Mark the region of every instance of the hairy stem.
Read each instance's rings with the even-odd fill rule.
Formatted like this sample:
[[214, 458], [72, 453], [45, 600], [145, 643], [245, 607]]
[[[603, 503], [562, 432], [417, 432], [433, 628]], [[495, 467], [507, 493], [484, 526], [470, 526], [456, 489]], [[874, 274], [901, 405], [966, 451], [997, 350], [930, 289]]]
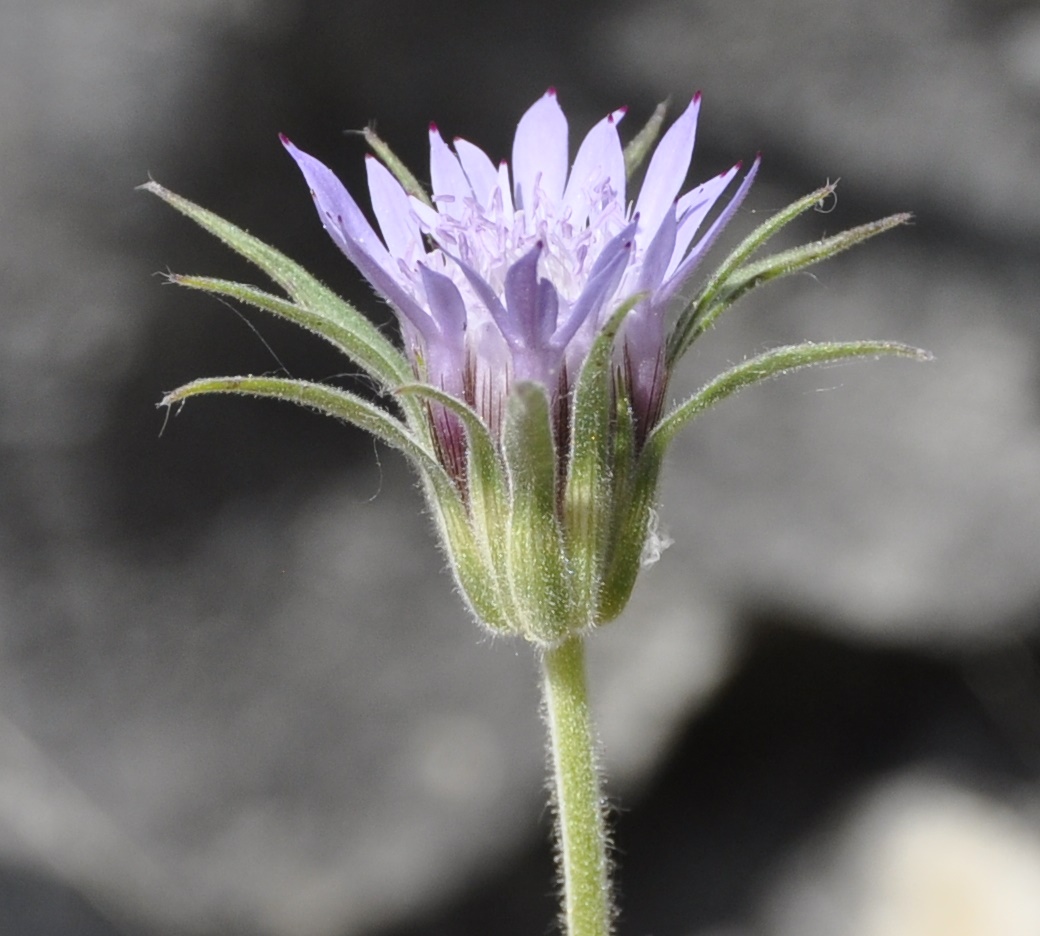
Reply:
[[563, 895], [562, 919], [566, 936], [607, 936], [611, 931], [612, 911], [604, 811], [596, 762], [594, 734], [587, 696], [583, 639], [575, 635], [555, 648], [545, 651], [542, 657], [544, 714], [548, 730], [556, 824], [556, 840]]

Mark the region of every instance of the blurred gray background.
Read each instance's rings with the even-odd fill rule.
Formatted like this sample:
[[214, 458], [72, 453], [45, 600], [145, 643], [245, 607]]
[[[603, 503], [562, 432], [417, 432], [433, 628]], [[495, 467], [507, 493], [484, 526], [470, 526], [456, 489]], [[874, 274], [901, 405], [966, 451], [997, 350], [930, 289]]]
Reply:
[[153, 407], [163, 391], [201, 374], [274, 372], [349, 382], [352, 365], [289, 326], [162, 284], [162, 270], [262, 280], [207, 235], [134, 186], [152, 176], [284, 249], [377, 317], [387, 317], [320, 229], [299, 175], [276, 141], [283, 130], [363, 193], [361, 128], [370, 121], [424, 175], [427, 121], [506, 157], [521, 112], [552, 83], [571, 121], [572, 141], [608, 110], [627, 103], [630, 134], [660, 99], [705, 92], [694, 178], [765, 152], [758, 183], [728, 232], [730, 244], [771, 211], [829, 179], [842, 178], [834, 210], [809, 215], [796, 233], [808, 240], [899, 209], [915, 211], [915, 224], [753, 298], [696, 347], [674, 385], [678, 397], [745, 355], [796, 339], [883, 337], [930, 347], [934, 365], [889, 361], [811, 372], [747, 392], [700, 420], [675, 449], [663, 493], [662, 520], [674, 544], [645, 576], [628, 613], [594, 640], [594, 697], [616, 809], [622, 933], [687, 936], [1033, 936], [1040, 931], [1040, 183], [1040, 5], [1024, 0], [673, 0], [521, 3], [283, 0], [0, 0], [0, 933], [78, 936], [545, 934], [554, 914], [534, 665], [527, 648], [478, 634], [453, 595], [406, 466], [362, 436], [301, 410], [242, 399], [202, 400], [167, 418]]

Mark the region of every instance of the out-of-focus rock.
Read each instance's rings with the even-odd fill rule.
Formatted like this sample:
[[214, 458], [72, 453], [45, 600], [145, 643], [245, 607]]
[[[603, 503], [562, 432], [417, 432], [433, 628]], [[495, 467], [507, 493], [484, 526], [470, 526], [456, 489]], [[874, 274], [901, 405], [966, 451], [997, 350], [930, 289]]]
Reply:
[[826, 936], [838, 932], [854, 936], [1028, 936], [1040, 932], [1040, 822], [1035, 805], [1016, 809], [990, 797], [933, 778], [908, 776], [887, 781], [862, 798], [826, 837], [827, 841], [810, 849], [780, 877], [769, 903], [764, 931], [773, 936]]

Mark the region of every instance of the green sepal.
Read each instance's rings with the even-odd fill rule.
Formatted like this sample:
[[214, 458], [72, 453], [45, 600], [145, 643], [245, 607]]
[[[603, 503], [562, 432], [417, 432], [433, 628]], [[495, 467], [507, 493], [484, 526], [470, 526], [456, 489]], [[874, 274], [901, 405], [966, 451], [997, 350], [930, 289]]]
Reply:
[[[873, 341], [857, 341], [841, 343], [804, 344], [774, 349], [731, 368], [713, 380], [692, 397], [672, 410], [649, 435], [624, 481], [615, 486], [616, 523], [610, 535], [613, 546], [604, 575], [600, 599], [599, 622], [609, 621], [620, 613], [627, 604], [644, 560], [647, 539], [650, 534], [660, 472], [667, 449], [679, 431], [698, 414], [746, 386], [801, 368], [860, 357], [901, 356], [921, 360], [932, 359], [929, 353], [900, 343]], [[618, 470], [623, 472], [626, 461], [620, 448], [615, 452]], [[619, 419], [618, 439], [624, 439], [623, 424]]]
[[[636, 421], [630, 398], [622, 381], [621, 372], [615, 373], [612, 470], [612, 503], [619, 503], [627, 498], [636, 463], [636, 459], [639, 449], [636, 436]], [[616, 521], [619, 514], [617, 510], [612, 510], [609, 515], [612, 525], [607, 532], [608, 554], [617, 536]]]
[[449, 410], [461, 419], [467, 432], [468, 452], [473, 454], [481, 468], [481, 476], [505, 490], [505, 478], [492, 436], [479, 414], [465, 402], [433, 385], [424, 383], [408, 383], [395, 388], [393, 392], [395, 396], [417, 396], [437, 403]]
[[613, 496], [612, 526], [608, 535], [609, 550], [603, 575], [597, 611], [597, 623], [606, 623], [617, 617], [628, 603], [641, 568], [650, 527], [651, 513], [656, 501], [662, 458], [655, 450], [645, 447], [635, 455], [635, 420], [626, 401], [624, 407], [619, 406], [616, 455], [617, 476]]
[[763, 245], [785, 227], [805, 212], [821, 204], [835, 191], [836, 182], [822, 187], [797, 200], [772, 216], [752, 231], [727, 257], [713, 273], [694, 301], [680, 314], [669, 338], [667, 353], [667, 365], [670, 370], [689, 347], [707, 329], [702, 320], [706, 311], [712, 308], [716, 298], [736, 271]]
[[614, 459], [611, 415], [613, 386], [611, 381], [614, 340], [625, 316], [645, 297], [642, 293], [629, 298], [616, 309], [593, 343], [577, 380], [573, 396], [570, 452], [562, 506], [563, 523], [566, 545], [573, 572], [572, 582], [578, 607], [594, 609], [598, 606], [598, 594], [605, 556], [610, 544], [607, 532], [614, 509], [612, 493]]
[[380, 407], [350, 392], [324, 384], [299, 379], [249, 376], [226, 376], [194, 380], [165, 395], [158, 405], [168, 407], [196, 396], [211, 394], [228, 394], [272, 398], [307, 407], [354, 425], [404, 454], [424, 473], [434, 479], [439, 490], [453, 487], [451, 480], [433, 454], [409, 429], [403, 422]]
[[736, 365], [718, 376], [664, 417], [647, 439], [646, 450], [655, 450], [660, 456], [682, 428], [700, 413], [743, 388], [785, 373], [811, 366], [863, 357], [900, 356], [922, 361], [932, 360], [932, 355], [927, 351], [900, 343], [868, 340], [848, 342], [809, 343], [776, 348]]
[[[292, 322], [325, 339], [352, 360], [361, 362], [371, 350], [354, 330], [343, 326], [340, 321], [310, 310], [287, 299], [267, 292], [251, 285], [215, 278], [174, 274], [169, 277], [169, 281], [177, 285], [235, 299]], [[404, 407], [413, 427], [423, 425], [421, 414], [417, 408], [406, 403]], [[409, 365], [402, 352], [392, 349], [400, 358], [399, 366], [407, 372]]]
[[[467, 432], [467, 474], [465, 484], [468, 512], [474, 540], [481, 550], [488, 579], [495, 582], [497, 613], [503, 622], [517, 622], [517, 615], [509, 582], [507, 536], [509, 505], [508, 484], [503, 463], [491, 434], [478, 413], [465, 403], [436, 387], [428, 384], [408, 384], [394, 390], [397, 395], [415, 395], [441, 405], [459, 417]], [[516, 625], [503, 623], [498, 629], [517, 633]]]
[[868, 239], [909, 221], [912, 215], [901, 213], [849, 229], [827, 238], [784, 251], [742, 266], [735, 270], [720, 287], [707, 305], [701, 305], [694, 321], [694, 326], [685, 346], [680, 346], [677, 353], [681, 355], [698, 336], [712, 327], [716, 319], [746, 293], [768, 281], [795, 273], [844, 251]]
[[508, 564], [513, 597], [520, 616], [524, 636], [537, 643], [553, 646], [584, 622], [572, 622], [572, 596], [561, 530], [556, 513], [557, 485], [557, 455], [546, 389], [537, 383], [519, 382], [512, 387], [507, 401], [503, 432], [503, 450], [510, 490], [510, 508], [508, 524]]
[[296, 403], [353, 424], [406, 455], [418, 469], [427, 489], [427, 497], [466, 600], [476, 618], [495, 630], [513, 633], [510, 623], [503, 615], [497, 593], [487, 572], [484, 554], [474, 538], [466, 508], [453, 481], [431, 452], [397, 419], [380, 408], [353, 394], [327, 385], [292, 379], [244, 376], [200, 379], [185, 385], [166, 395], [159, 405], [170, 406], [197, 395], [221, 393], [266, 397]]
[[659, 135], [664, 122], [668, 106], [667, 100], [658, 104], [648, 121], [636, 135], [625, 147], [623, 152], [626, 180], [631, 180], [634, 174], [639, 168], [653, 147]]
[[[487, 552], [474, 526], [470, 512], [457, 483], [444, 469], [437, 472], [422, 471], [427, 502], [433, 511], [442, 542], [462, 597], [476, 620], [493, 631], [506, 634], [515, 634], [519, 632], [507, 612], [508, 607], [501, 599], [501, 590], [497, 584], [493, 569], [489, 569]], [[429, 396], [440, 397], [442, 392], [430, 385], [408, 384], [396, 389], [396, 393], [406, 399], [420, 396], [420, 390]], [[440, 400], [470, 424], [476, 415], [463, 403], [446, 395]], [[480, 432], [474, 431], [473, 437], [478, 440]]]
[[[746, 292], [770, 280], [790, 275], [816, 263], [834, 256], [870, 238], [910, 221], [913, 216], [908, 213], [900, 213], [849, 229], [827, 238], [784, 251], [745, 265], [736, 270], [727, 281], [724, 288], [712, 303], [712, 309], [724, 302], [727, 307]], [[707, 316], [703, 324], [704, 329], [710, 328], [716, 314]]]
[[509, 635], [520, 633], [514, 621], [508, 617], [505, 604], [501, 601], [501, 590], [488, 569], [485, 552], [477, 538], [466, 506], [458, 496], [453, 484], [451, 491], [445, 491], [433, 484], [431, 478], [423, 476], [427, 485], [426, 498], [434, 514], [441, 540], [462, 597], [476, 620], [493, 631]]
[[596, 624], [612, 621], [623, 612], [642, 568], [653, 508], [657, 498], [657, 488], [662, 460], [653, 449], [644, 448], [639, 455], [639, 459], [632, 464], [624, 486], [616, 492], [616, 519], [600, 593]]
[[424, 187], [401, 159], [397, 156], [386, 142], [379, 137], [371, 127], [367, 127], [361, 132], [368, 144], [402, 186], [406, 193], [417, 198], [430, 208], [434, 207], [431, 197]]
[[152, 181], [139, 187], [157, 196], [216, 236], [233, 250], [260, 268], [302, 308], [353, 335], [351, 357], [363, 368], [385, 389], [412, 380], [411, 368], [402, 353], [360, 312], [335, 294], [288, 257], [224, 219]]

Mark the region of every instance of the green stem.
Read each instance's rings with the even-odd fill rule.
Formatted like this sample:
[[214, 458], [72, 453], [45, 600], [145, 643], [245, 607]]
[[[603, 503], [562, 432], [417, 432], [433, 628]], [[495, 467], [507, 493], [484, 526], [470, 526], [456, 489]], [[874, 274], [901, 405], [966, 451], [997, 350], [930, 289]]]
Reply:
[[595, 742], [586, 686], [583, 639], [575, 635], [555, 648], [545, 651], [542, 657], [544, 712], [548, 730], [556, 820], [556, 835], [563, 896], [562, 915], [566, 936], [607, 936], [611, 932], [612, 912], [605, 820], [595, 753]]

